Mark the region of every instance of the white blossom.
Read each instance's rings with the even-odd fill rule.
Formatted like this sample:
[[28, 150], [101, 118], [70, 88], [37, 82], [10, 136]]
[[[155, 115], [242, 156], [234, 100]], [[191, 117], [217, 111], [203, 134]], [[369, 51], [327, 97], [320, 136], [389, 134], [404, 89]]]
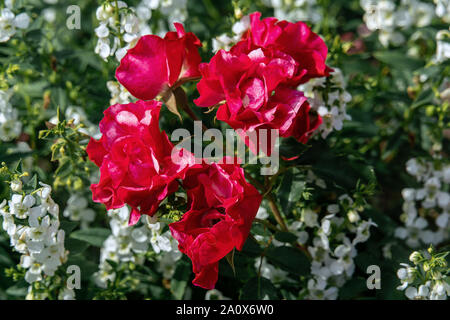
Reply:
[[7, 142], [12, 140], [18, 137], [22, 130], [22, 124], [18, 118], [18, 110], [11, 105], [10, 100], [12, 95], [12, 91], [8, 90], [0, 90], [0, 140]]
[[88, 227], [90, 223], [94, 221], [96, 215], [94, 210], [88, 207], [88, 202], [85, 196], [75, 193], [70, 196], [67, 202], [66, 208], [63, 212], [63, 215], [68, 218], [72, 221], [81, 221], [81, 228], [83, 229]]
[[100, 257], [99, 271], [95, 273], [95, 278], [96, 284], [104, 289], [109, 281], [114, 281], [116, 274], [107, 260], [110, 260], [118, 263], [123, 262], [132, 262], [138, 264], [142, 264], [145, 258], [144, 254], [151, 250], [157, 254], [159, 262], [158, 268], [165, 278], [169, 279], [173, 274], [175, 266], [175, 262], [181, 258], [181, 254], [178, 250], [176, 241], [171, 236], [168, 230], [163, 232], [164, 227], [161, 222], [157, 222], [152, 218], [148, 216], [141, 217], [142, 222], [132, 226], [128, 225], [130, 212], [128, 206], [121, 207], [123, 208], [107, 211], [110, 218], [110, 225], [112, 233], [105, 241], [101, 250]]
[[386, 47], [390, 44], [397, 46], [402, 44], [407, 40], [402, 31], [413, 26], [420, 28], [430, 25], [435, 15], [435, 10], [437, 10], [434, 5], [423, 1], [415, 0], [402, 0], [398, 3], [391, 0], [360, 0], [360, 4], [365, 12], [363, 19], [368, 29], [372, 31], [378, 31], [378, 37], [381, 44]]
[[[29, 194], [15, 193], [14, 192], [6, 208], [6, 201], [0, 207], [0, 214], [3, 219], [3, 228], [7, 233], [10, 238], [10, 243], [14, 250], [22, 254], [20, 260], [20, 264], [22, 268], [26, 269], [25, 280], [30, 284], [37, 281], [41, 281], [44, 275], [49, 276], [53, 276], [58, 268], [67, 260], [68, 251], [65, 250], [64, 242], [65, 236], [64, 231], [59, 228], [60, 224], [58, 215], [59, 211], [58, 206], [51, 197], [51, 187], [40, 182], [40, 188]], [[31, 292], [27, 298], [32, 298]]]
[[325, 138], [334, 130], [338, 131], [342, 129], [344, 121], [352, 119], [347, 113], [346, 107], [353, 97], [346, 90], [346, 85], [341, 71], [339, 68], [335, 68], [330, 77], [331, 85], [331, 91], [328, 92], [326, 101], [324, 100], [325, 78], [319, 78], [313, 79], [306, 83], [299, 86], [298, 89], [304, 93], [313, 109], [322, 117], [322, 122], [317, 131], [321, 134], [322, 138]]
[[17, 15], [14, 14], [11, 2], [5, 2], [6, 7], [0, 10], [0, 42], [7, 42], [17, 31], [18, 28], [23, 30], [28, 28], [30, 23], [30, 18], [27, 13], [20, 13]]

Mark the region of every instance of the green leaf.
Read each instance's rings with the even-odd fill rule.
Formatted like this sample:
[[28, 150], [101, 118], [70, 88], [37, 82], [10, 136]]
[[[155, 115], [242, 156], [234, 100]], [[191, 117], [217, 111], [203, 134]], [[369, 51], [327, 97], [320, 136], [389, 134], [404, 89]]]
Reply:
[[60, 222], [60, 228], [64, 230], [65, 234], [68, 235], [79, 225], [79, 222], [73, 221], [64, 220]]
[[26, 184], [27, 187], [33, 190], [36, 190], [38, 186], [38, 181], [37, 176], [35, 173], [33, 176]]
[[367, 290], [366, 279], [365, 279], [361, 277], [357, 277], [349, 280], [339, 291], [339, 298], [343, 300], [347, 300], [350, 299], [355, 298], [360, 294]]
[[6, 293], [11, 296], [18, 297], [25, 297], [27, 294], [27, 287], [21, 287], [17, 285], [14, 286], [10, 287], [6, 290]]
[[411, 109], [415, 109], [421, 107], [425, 105], [431, 104], [433, 101], [435, 96], [434, 93], [432, 89], [427, 89], [429, 90], [425, 90], [420, 93], [411, 106]]
[[0, 265], [2, 265], [6, 267], [8, 266], [12, 266], [13, 265], [13, 261], [10, 257], [7, 251], [2, 247], [0, 247]]
[[268, 249], [266, 256], [269, 261], [280, 268], [293, 274], [300, 276], [304, 276], [310, 274], [310, 263], [308, 259], [305, 254], [296, 248], [284, 246], [280, 247], [275, 247], [273, 246]]
[[74, 255], [82, 253], [89, 247], [89, 243], [79, 240], [70, 238], [65, 242], [65, 246], [71, 255]]
[[289, 243], [296, 242], [297, 240], [297, 236], [292, 233], [288, 232], [280, 231], [275, 234], [275, 239], [281, 242], [285, 243]]
[[235, 250], [233, 247], [233, 249], [230, 253], [226, 255], [226, 259], [227, 261], [231, 267], [233, 271], [234, 275], [236, 275], [236, 272], [234, 264], [234, 256]]
[[277, 292], [277, 290], [269, 280], [263, 277], [254, 277], [250, 279], [250, 280], [246, 282], [241, 291], [240, 298], [242, 300], [260, 300], [266, 297], [266, 296], [270, 299], [279, 299]]
[[89, 229], [76, 231], [71, 234], [70, 237], [71, 238], [79, 240], [84, 241], [94, 246], [98, 247], [102, 247], [103, 243], [111, 233], [112, 232], [108, 229], [102, 228], [91, 228]]
[[55, 171], [55, 176], [59, 176], [62, 178], [66, 177], [71, 173], [72, 169], [71, 162], [69, 157], [62, 157], [64, 158], [60, 159], [58, 168]]
[[278, 191], [278, 196], [280, 203], [282, 209], [285, 214], [288, 215], [292, 207], [300, 198], [306, 186], [305, 181], [299, 179], [299, 176], [295, 173], [299, 170], [295, 169], [290, 170], [285, 173], [280, 187]]
[[19, 160], [15, 167], [14, 171], [18, 173], [23, 173], [22, 159], [19, 159]]
[[248, 237], [245, 243], [241, 252], [247, 256], [250, 257], [259, 257], [262, 252], [263, 251], [259, 244], [252, 238], [250, 237]]
[[382, 51], [374, 52], [375, 58], [384, 63], [385, 63], [393, 68], [403, 70], [408, 70], [413, 71], [424, 66], [424, 62], [422, 60], [414, 58], [407, 56], [404, 52], [391, 50], [392, 51]]
[[174, 297], [179, 300], [183, 298], [187, 285], [188, 282], [191, 274], [190, 265], [182, 261], [180, 262], [179, 262], [175, 270], [175, 272], [171, 280], [171, 286], [170, 290]]

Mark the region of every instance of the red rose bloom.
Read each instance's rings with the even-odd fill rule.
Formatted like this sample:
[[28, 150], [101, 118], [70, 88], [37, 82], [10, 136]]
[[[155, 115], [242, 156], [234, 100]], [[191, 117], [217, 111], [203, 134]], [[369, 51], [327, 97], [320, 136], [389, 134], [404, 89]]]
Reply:
[[279, 52], [265, 52], [261, 49], [257, 49], [247, 54], [242, 53], [237, 55], [221, 50], [212, 58], [209, 64], [203, 63], [199, 66], [202, 77], [197, 87], [200, 97], [194, 101], [198, 106], [207, 107], [217, 104], [225, 100], [232, 114], [236, 115], [245, 108], [256, 110], [267, 102], [273, 90], [277, 87], [279, 83], [293, 75], [294, 71], [294, 62], [292, 58]]
[[238, 164], [204, 164], [199, 168], [192, 168], [187, 171], [183, 184], [187, 192], [191, 209], [184, 214], [181, 220], [169, 225], [172, 235], [179, 243], [179, 249], [191, 259], [193, 264], [193, 270], [196, 276], [192, 283], [206, 289], [213, 289], [218, 278], [218, 267], [219, 261], [235, 248], [241, 250], [249, 234], [252, 222], [263, 199], [256, 189], [245, 180], [243, 169]]
[[158, 122], [161, 103], [156, 101], [137, 101], [139, 102], [122, 105], [118, 104], [109, 107], [104, 113], [104, 117], [100, 123], [100, 130], [103, 134], [100, 140], [91, 139], [86, 150], [90, 159], [99, 166], [101, 175], [99, 183], [91, 185], [94, 201], [104, 203], [107, 209], [120, 208], [126, 203], [133, 208], [130, 220], [131, 225], [137, 222], [141, 214], [154, 215], [161, 201], [169, 194], [174, 192], [178, 187], [177, 178], [182, 178], [189, 164], [193, 162], [192, 156], [183, 150], [179, 152], [185, 162], [174, 163], [171, 158], [173, 146], [165, 133], [160, 131]]
[[141, 37], [135, 47], [129, 50], [123, 59], [116, 71], [116, 78], [131, 94], [139, 99], [148, 100], [153, 99], [159, 94], [172, 87], [177, 87], [187, 80], [199, 77], [198, 65], [202, 61], [197, 49], [201, 46], [199, 39], [191, 32], [186, 33], [182, 25], [178, 23], [175, 23], [176, 32], [168, 32], [163, 39], [155, 35], [148, 35]]
[[[313, 132], [319, 127], [322, 122], [321, 116], [311, 116], [309, 112], [311, 108], [302, 92], [284, 87], [280, 87], [275, 90], [273, 95], [266, 104], [262, 105], [258, 110], [247, 108], [237, 115], [233, 115], [229, 109], [227, 104], [220, 106], [217, 113], [217, 119], [227, 122], [231, 127], [236, 129], [240, 128], [246, 132], [255, 131], [262, 129], [278, 129], [279, 136], [286, 137], [293, 137], [302, 143], [306, 143]], [[268, 143], [271, 141], [268, 135]], [[252, 150], [256, 149], [255, 145]], [[270, 149], [268, 153], [270, 156]]]
[[285, 84], [295, 87], [310, 80], [311, 78], [328, 76], [332, 69], [325, 65], [328, 50], [326, 45], [322, 39], [316, 34], [303, 22], [292, 23], [284, 20], [280, 21], [273, 17], [267, 18], [260, 20], [261, 12], [250, 13], [250, 28], [243, 36], [241, 41], [232, 48], [231, 52], [236, 54], [250, 52], [258, 48], [262, 48], [272, 51], [280, 51], [292, 57], [296, 61], [294, 76], [286, 80]]
[[[199, 68], [202, 78], [197, 86], [200, 97], [194, 101], [199, 107], [208, 107], [220, 104], [216, 119], [227, 122], [234, 130], [242, 129], [241, 136], [254, 153], [258, 153], [261, 147], [263, 152], [270, 156], [272, 149], [271, 134], [268, 130], [267, 145], [262, 146], [261, 129], [277, 129], [281, 137], [292, 137], [305, 144], [309, 137], [322, 121], [318, 115], [310, 116], [310, 108], [303, 94], [294, 90], [295, 87], [315, 77], [328, 76], [331, 69], [325, 65], [327, 50], [325, 43], [302, 22], [292, 23], [271, 18], [260, 20], [260, 13], [256, 12], [250, 15], [250, 28], [243, 36], [240, 42], [228, 52], [221, 50], [207, 63], [202, 63]], [[245, 136], [255, 130], [259, 141], [251, 141]]]

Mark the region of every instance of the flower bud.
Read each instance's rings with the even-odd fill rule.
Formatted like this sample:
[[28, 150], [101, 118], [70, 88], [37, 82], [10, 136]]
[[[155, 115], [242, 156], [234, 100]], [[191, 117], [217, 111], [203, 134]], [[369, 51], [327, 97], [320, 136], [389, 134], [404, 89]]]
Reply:
[[349, 221], [353, 223], [358, 222], [360, 220], [360, 216], [359, 215], [356, 211], [352, 210], [350, 210], [347, 214]]
[[409, 256], [409, 260], [415, 264], [417, 265], [423, 258], [422, 254], [420, 252], [416, 251], [415, 251]]
[[21, 192], [22, 190], [22, 181], [17, 179], [11, 182], [11, 187], [12, 191], [17, 192]]

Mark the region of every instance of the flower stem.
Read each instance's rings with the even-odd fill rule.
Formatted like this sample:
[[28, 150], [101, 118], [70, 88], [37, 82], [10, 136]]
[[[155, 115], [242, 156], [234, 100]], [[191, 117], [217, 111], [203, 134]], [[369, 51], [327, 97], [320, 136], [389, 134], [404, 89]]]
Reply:
[[[283, 231], [288, 232], [289, 232], [289, 230], [275, 202], [275, 200], [272, 193], [269, 193], [266, 197], [269, 203], [269, 206], [272, 211], [277, 222], [281, 227]], [[306, 247], [305, 247], [301, 244], [297, 242], [296, 244], [295, 242], [295, 247], [302, 251], [310, 260], [312, 259], [311, 255], [307, 249]]]

